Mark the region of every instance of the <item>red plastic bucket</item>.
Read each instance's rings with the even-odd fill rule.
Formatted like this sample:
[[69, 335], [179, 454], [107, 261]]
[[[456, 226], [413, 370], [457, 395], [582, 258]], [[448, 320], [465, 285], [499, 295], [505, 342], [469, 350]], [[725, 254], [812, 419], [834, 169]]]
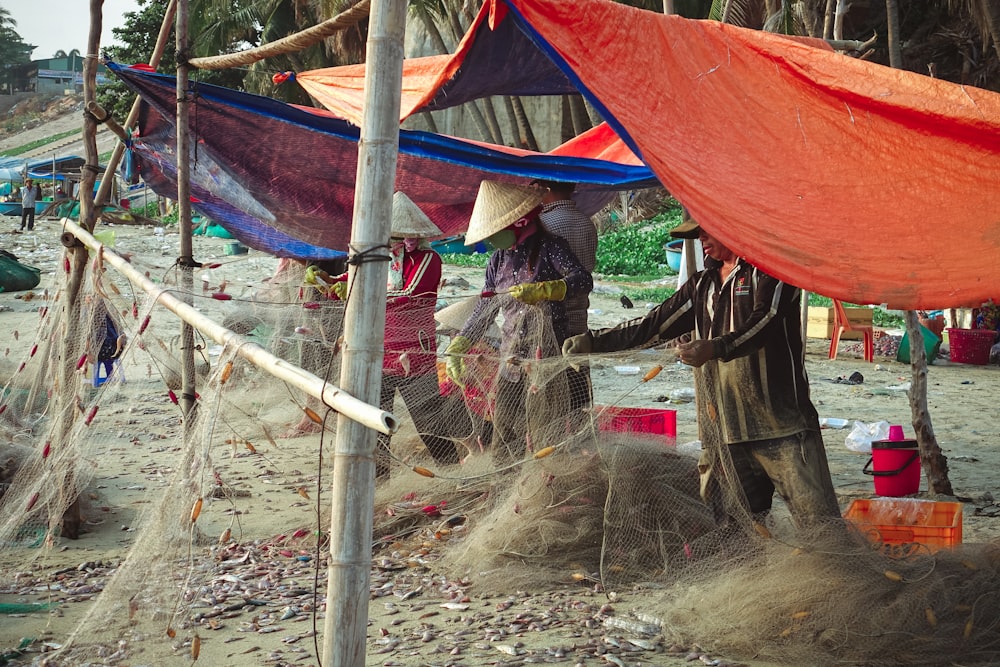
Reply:
[[921, 469], [917, 441], [901, 439], [899, 440], [881, 440], [872, 442], [872, 455], [862, 472], [874, 476], [875, 494], [881, 496], [897, 497], [915, 494], [919, 491]]

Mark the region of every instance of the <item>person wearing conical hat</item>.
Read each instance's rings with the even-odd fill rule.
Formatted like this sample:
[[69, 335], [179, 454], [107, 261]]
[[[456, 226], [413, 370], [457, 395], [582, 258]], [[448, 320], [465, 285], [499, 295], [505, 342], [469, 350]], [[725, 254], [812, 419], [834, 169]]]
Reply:
[[[498, 316], [503, 316], [499, 357], [503, 359], [496, 382], [492, 446], [494, 458], [499, 463], [520, 459], [525, 453], [530, 422], [526, 412], [529, 384], [526, 375], [533, 361], [541, 357], [556, 356], [568, 334], [565, 298], [591, 291], [593, 284], [592, 276], [576, 257], [565, 240], [547, 233], [539, 220], [542, 193], [538, 188], [486, 180], [481, 183], [465, 239], [466, 246], [486, 240], [497, 249], [490, 258], [487, 266], [482, 298], [447, 349], [447, 374], [459, 385], [466, 381], [464, 355], [481, 339]], [[561, 398], [543, 390], [532, 395], [532, 403], [538, 405]], [[557, 410], [553, 407], [546, 415], [543, 410], [529, 410], [533, 416], [551, 419]]]
[[[402, 192], [395, 192], [393, 199], [390, 238], [390, 261], [387, 286], [386, 317], [380, 406], [390, 412], [398, 389], [421, 439], [436, 462], [444, 465], [458, 463], [459, 459], [454, 441], [439, 434], [448, 430], [440, 417], [442, 408], [436, 368], [436, 323], [434, 317], [438, 288], [442, 274], [442, 259], [428, 244], [429, 239], [442, 235], [441, 231], [415, 203]], [[380, 477], [389, 475], [389, 437], [380, 433], [376, 455], [376, 475]], [[336, 277], [330, 288], [331, 298], [350, 299], [347, 273]], [[461, 435], [467, 435], [473, 429], [470, 421], [466, 429]]]

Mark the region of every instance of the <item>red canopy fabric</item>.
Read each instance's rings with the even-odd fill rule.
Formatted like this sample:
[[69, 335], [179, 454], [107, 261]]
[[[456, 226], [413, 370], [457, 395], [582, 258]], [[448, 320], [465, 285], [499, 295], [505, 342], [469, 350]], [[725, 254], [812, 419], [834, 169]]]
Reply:
[[776, 277], [816, 292], [847, 301], [913, 309], [977, 305], [1000, 292], [1000, 95], [866, 62], [766, 33], [639, 10], [605, 0], [505, 0], [541, 44], [573, 76], [623, 138], [632, 144], [666, 187], [711, 234]]

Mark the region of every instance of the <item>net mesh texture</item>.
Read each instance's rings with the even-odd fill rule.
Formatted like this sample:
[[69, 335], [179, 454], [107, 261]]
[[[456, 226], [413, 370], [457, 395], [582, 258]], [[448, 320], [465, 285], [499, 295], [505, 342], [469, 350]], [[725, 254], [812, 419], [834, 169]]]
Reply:
[[[614, 591], [640, 592], [642, 609], [619, 610], [615, 628], [655, 653], [679, 646], [786, 664], [926, 665], [987, 664], [1000, 660], [1000, 549], [994, 544], [970, 544], [936, 552], [918, 544], [888, 550], [848, 523], [832, 522], [798, 530], [780, 503], [764, 522], [750, 516], [729, 460], [721, 495], [728, 521], [721, 526], [700, 498], [696, 453], [677, 448], [657, 409], [633, 416], [620, 410], [645, 377], [609, 388], [594, 382], [591, 406], [570, 410], [567, 370], [546, 320], [529, 310], [523, 358], [501, 358], [495, 328], [465, 354], [464, 387], [449, 378], [444, 351], [456, 326], [441, 322], [419, 349], [410, 350], [387, 402], [401, 419], [401, 430], [378, 443], [371, 602], [393, 592], [398, 602], [418, 590], [456, 604], [456, 584], [499, 595], [556, 588], [597, 591], [613, 600]], [[64, 286], [39, 298], [37, 333], [5, 387], [2, 418], [13, 452], [0, 506], [0, 534], [5, 602], [41, 601], [58, 614], [68, 603], [87, 600], [71, 634], [48, 645], [43, 664], [170, 664], [193, 657], [220, 627], [282, 638], [276, 665], [315, 657], [324, 613], [329, 516], [324, 487], [329, 481], [336, 422], [322, 405], [243, 360], [232, 346], [223, 348], [194, 335], [199, 397], [186, 440], [178, 405], [181, 345], [176, 319], [117, 274], [93, 262], [86, 275], [78, 322], [65, 322]], [[190, 296], [195, 305], [275, 354], [337, 384], [345, 302], [328, 299], [303, 282], [303, 265], [288, 261], [263, 289], [221, 284], [206, 270]], [[114, 558], [52, 573], [48, 568], [72, 516], [79, 516], [86, 533], [122, 529], [121, 547]], [[70, 386], [59, 386], [60, 341], [74, 330], [84, 348]], [[300, 512], [279, 530], [258, 518], [281, 505]], [[105, 461], [127, 460], [128, 488], [105, 470]], [[180, 291], [176, 271], [148, 266], [168, 289]], [[627, 354], [591, 356], [590, 367], [627, 364]], [[378, 654], [387, 644], [369, 632], [369, 651]], [[510, 377], [521, 379], [523, 393], [509, 391]], [[120, 505], [106, 506], [113, 485]]]

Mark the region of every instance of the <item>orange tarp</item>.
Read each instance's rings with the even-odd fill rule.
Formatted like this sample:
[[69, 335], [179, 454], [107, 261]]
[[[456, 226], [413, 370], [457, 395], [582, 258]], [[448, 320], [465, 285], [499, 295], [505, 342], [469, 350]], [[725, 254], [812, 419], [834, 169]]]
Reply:
[[[363, 115], [365, 64], [359, 64], [314, 70], [298, 73], [295, 79], [307, 92], [325, 107], [356, 126], [361, 126]], [[403, 60], [403, 87], [401, 93], [401, 120], [405, 119], [425, 104], [430, 91], [436, 91], [438, 81], [447, 71], [452, 55], [440, 55]]]
[[623, 136], [628, 136], [668, 190], [716, 237], [775, 276], [813, 291], [852, 302], [885, 303], [894, 308], [933, 308], [978, 304], [1000, 292], [1000, 95], [854, 59], [766, 33], [634, 9], [606, 0], [509, 0], [509, 4], [568, 66]]

